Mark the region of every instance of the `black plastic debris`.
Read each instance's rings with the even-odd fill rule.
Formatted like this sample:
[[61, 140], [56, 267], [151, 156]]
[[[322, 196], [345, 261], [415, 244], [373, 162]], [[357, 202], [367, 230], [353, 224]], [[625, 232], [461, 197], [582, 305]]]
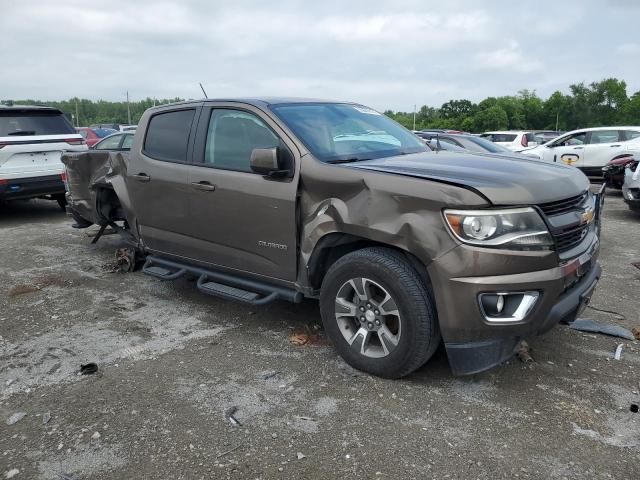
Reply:
[[631, 412], [634, 413], [638, 413], [639, 409], [639, 406], [636, 404], [631, 404], [630, 409]]
[[225, 410], [225, 417], [229, 420], [232, 425], [237, 426], [242, 426], [242, 425], [234, 416], [234, 415], [237, 411], [237, 407], [236, 406], [232, 406]]
[[601, 323], [590, 319], [579, 318], [569, 324], [569, 328], [579, 331], [594, 333], [601, 333], [606, 335], [618, 337], [630, 340], [635, 340], [633, 333], [627, 329], [619, 326]]
[[88, 375], [95, 374], [98, 370], [98, 366], [97, 364], [92, 362], [84, 365], [81, 365], [80, 370], [80, 374], [83, 375]]

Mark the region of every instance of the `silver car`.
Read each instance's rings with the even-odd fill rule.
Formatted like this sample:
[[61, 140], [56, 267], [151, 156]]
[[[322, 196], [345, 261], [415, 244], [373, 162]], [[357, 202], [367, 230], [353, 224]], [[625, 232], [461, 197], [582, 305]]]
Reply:
[[631, 210], [640, 213], [640, 165], [637, 161], [634, 166], [625, 169], [625, 180], [622, 188], [624, 200], [629, 206]]

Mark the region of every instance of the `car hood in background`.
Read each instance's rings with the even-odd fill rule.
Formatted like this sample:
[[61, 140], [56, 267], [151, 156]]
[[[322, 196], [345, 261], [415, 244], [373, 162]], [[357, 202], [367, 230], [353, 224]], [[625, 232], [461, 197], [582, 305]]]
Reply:
[[425, 153], [403, 155], [348, 164], [345, 166], [427, 179], [461, 185], [478, 191], [496, 205], [512, 205], [539, 204], [563, 199], [580, 194], [589, 189], [589, 182], [586, 176], [576, 168], [507, 156], [500, 157], [490, 154], [439, 152], [435, 153]]

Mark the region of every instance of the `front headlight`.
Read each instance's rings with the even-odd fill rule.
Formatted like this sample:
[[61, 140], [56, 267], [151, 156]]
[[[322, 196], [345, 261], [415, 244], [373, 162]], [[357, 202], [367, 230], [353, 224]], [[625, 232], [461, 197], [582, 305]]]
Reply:
[[444, 216], [448, 225], [455, 237], [464, 243], [487, 247], [527, 250], [532, 249], [549, 249], [553, 244], [553, 240], [544, 222], [538, 212], [532, 208], [527, 208], [472, 210], [444, 210]]

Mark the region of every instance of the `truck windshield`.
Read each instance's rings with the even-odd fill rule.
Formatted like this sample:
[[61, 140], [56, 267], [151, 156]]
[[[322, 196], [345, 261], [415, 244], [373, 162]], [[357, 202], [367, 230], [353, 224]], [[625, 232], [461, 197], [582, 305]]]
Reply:
[[317, 159], [329, 163], [335, 163], [356, 161], [429, 151], [425, 144], [409, 131], [387, 117], [367, 107], [353, 104], [327, 103], [274, 104], [271, 109], [294, 133]]

